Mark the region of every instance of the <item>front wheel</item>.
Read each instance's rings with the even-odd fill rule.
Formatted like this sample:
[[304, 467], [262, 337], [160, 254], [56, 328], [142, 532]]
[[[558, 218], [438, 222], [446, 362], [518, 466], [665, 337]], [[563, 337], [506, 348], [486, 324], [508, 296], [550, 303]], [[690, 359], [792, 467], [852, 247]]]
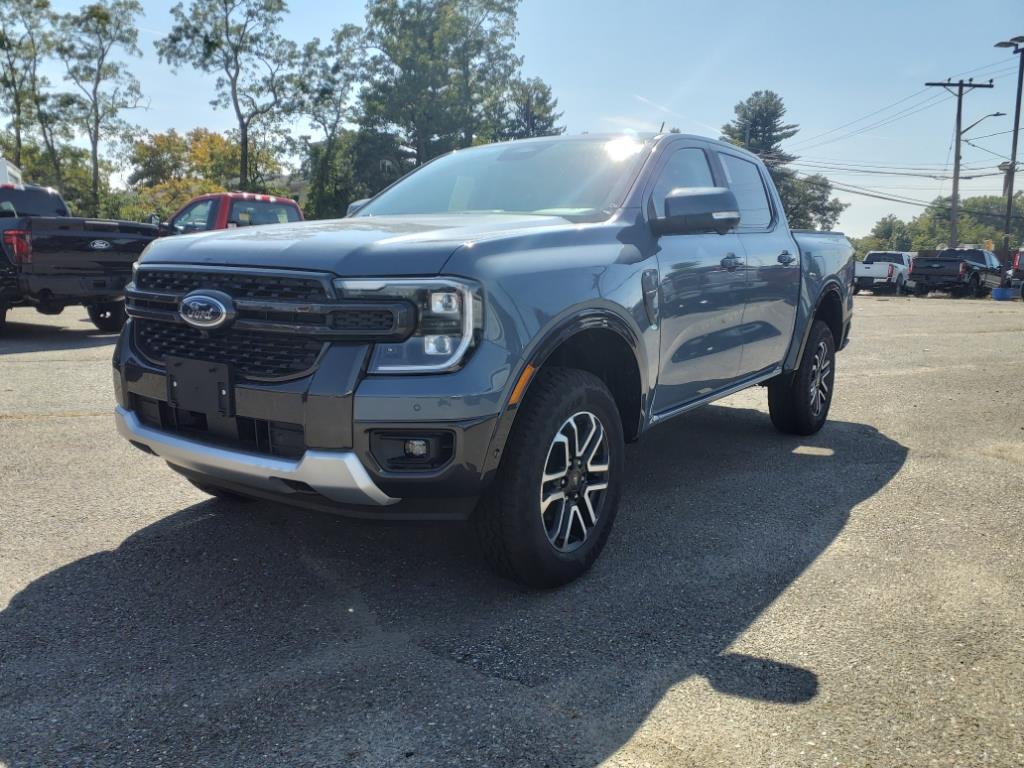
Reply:
[[480, 546], [492, 567], [501, 575], [532, 587], [549, 588], [567, 584], [587, 571], [599, 555], [607, 539], [617, 510], [623, 478], [624, 438], [618, 409], [606, 385], [591, 373], [574, 369], [554, 368], [540, 371], [515, 419], [511, 435], [494, 483], [476, 509], [473, 522]]
[[826, 421], [833, 393], [835, 372], [835, 342], [830, 328], [823, 321], [815, 320], [799, 368], [794, 373], [785, 373], [770, 381], [768, 386], [769, 410], [772, 422], [779, 431], [790, 434], [811, 435], [819, 431]]
[[98, 330], [111, 333], [120, 331], [127, 318], [124, 301], [115, 301], [113, 302], [104, 302], [88, 306], [87, 311], [90, 319]]

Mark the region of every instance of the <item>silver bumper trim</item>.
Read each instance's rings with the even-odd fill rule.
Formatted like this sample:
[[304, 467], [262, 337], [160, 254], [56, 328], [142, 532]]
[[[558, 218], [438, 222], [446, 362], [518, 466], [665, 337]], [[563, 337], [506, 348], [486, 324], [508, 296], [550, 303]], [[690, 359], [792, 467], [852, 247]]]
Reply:
[[307, 450], [299, 460], [291, 460], [226, 449], [173, 435], [144, 426], [133, 412], [119, 406], [115, 410], [116, 427], [119, 433], [128, 440], [145, 446], [169, 464], [201, 474], [246, 486], [282, 494], [298, 493], [287, 481], [304, 483], [325, 497], [341, 504], [387, 506], [401, 500], [389, 496], [377, 487], [356, 455], [348, 451], [329, 451]]

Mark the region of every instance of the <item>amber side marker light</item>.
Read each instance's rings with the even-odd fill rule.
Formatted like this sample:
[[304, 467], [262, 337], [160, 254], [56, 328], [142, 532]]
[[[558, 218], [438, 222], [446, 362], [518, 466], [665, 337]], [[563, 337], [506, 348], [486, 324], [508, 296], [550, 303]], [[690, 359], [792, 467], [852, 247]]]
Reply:
[[533, 364], [527, 364], [520, 376], [514, 388], [509, 402], [509, 406], [514, 406], [518, 405], [522, 398], [529, 383], [537, 369]]

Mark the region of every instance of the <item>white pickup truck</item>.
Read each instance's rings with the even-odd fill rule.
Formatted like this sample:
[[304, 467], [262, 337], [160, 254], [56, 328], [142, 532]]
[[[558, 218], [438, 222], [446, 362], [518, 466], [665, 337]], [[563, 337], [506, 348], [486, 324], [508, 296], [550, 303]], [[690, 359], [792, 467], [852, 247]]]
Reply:
[[876, 293], [885, 291], [897, 293], [897, 295], [909, 293], [913, 290], [913, 283], [910, 279], [910, 271], [916, 254], [909, 252], [894, 252], [872, 251], [867, 253], [864, 260], [855, 264], [855, 274], [854, 293], [864, 290], [870, 290]]

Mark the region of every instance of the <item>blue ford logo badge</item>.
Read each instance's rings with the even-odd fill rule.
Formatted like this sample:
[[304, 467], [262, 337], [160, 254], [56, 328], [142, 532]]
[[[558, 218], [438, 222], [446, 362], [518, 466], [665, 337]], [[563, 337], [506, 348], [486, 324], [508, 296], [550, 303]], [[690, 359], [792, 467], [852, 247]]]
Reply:
[[182, 299], [178, 313], [184, 322], [194, 327], [204, 330], [213, 330], [223, 327], [234, 319], [235, 311], [232, 301], [226, 294], [212, 291], [206, 292], [192, 292]]
[[105, 240], [98, 239], [90, 242], [90, 248], [97, 250], [105, 250], [111, 247], [111, 243]]

